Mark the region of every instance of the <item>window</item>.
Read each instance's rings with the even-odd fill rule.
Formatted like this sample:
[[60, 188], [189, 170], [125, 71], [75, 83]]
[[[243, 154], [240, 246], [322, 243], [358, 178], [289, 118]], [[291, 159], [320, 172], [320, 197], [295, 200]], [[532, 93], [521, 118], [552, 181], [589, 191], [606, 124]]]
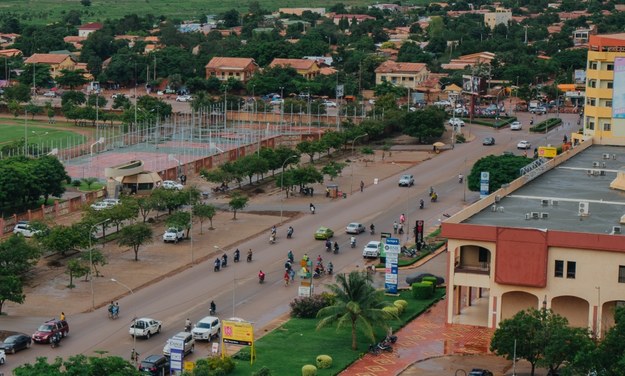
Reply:
[[572, 261], [567, 261], [567, 278], [570, 279], [574, 279], [576, 274], [576, 262]]
[[625, 266], [620, 265], [619, 268], [618, 279], [618, 283], [625, 283]]
[[607, 82], [607, 88], [609, 89], [613, 89], [613, 82], [611, 81], [609, 82]]
[[590, 62], [590, 69], [595, 70], [599, 69], [598, 68], [598, 63], [596, 62]]
[[604, 123], [603, 126], [603, 130], [606, 131], [611, 131], [611, 123]]
[[612, 107], [612, 100], [606, 100], [605, 103], [605, 107]]
[[595, 126], [594, 122], [590, 121], [589, 121], [586, 128], [589, 130], [594, 130], [594, 126]]
[[594, 98], [588, 98], [587, 100], [587, 104], [591, 106], [595, 106], [596, 104], [596, 99]]
[[555, 271], [554, 276], [558, 278], [562, 278], [563, 277], [564, 269], [564, 261], [560, 260], [556, 260], [555, 263]]
[[593, 79], [594, 80], [589, 80], [588, 85], [591, 88], [596, 88], [596, 85], [597, 81]]
[[478, 262], [483, 263], [488, 262], [488, 250], [483, 248], [481, 248], [479, 249]]
[[606, 69], [609, 71], [613, 71], [614, 69], [614, 64], [610, 63], [608, 63]]

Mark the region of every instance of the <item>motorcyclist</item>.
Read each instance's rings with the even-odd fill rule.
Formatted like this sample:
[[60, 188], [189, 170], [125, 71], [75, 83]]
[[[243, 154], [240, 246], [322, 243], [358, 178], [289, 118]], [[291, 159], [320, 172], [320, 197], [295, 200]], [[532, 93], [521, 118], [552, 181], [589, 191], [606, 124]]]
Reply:
[[355, 248], [356, 244], [356, 240], [355, 236], [351, 236], [350, 239], [350, 244], [352, 248]]
[[325, 247], [327, 252], [330, 252], [332, 248], [332, 243], [328, 238], [325, 243]]
[[249, 249], [247, 255], [247, 262], [251, 262], [252, 261], [252, 257], [253, 253], [251, 249]]
[[271, 230], [271, 234], [275, 236], [277, 234], [277, 230], [275, 225], [273, 226], [272, 226]]
[[370, 231], [372, 235], [375, 234], [375, 227], [373, 223], [370, 225]]
[[262, 283], [264, 282], [265, 277], [265, 273], [261, 270], [260, 270], [258, 275], [259, 279], [259, 282]]
[[400, 216], [399, 221], [400, 219], [400, 224], [404, 224], [406, 219], [405, 215], [402, 213]]
[[327, 273], [331, 275], [333, 272], [333, 266], [332, 262], [329, 262], [327, 266]]
[[293, 250], [289, 250], [288, 254], [287, 255], [288, 260], [292, 263], [294, 262], [294, 255], [292, 251]]
[[217, 258], [214, 263], [214, 271], [219, 271], [220, 269], [221, 263], [220, 258]]
[[131, 351], [131, 360], [136, 362], [138, 359], [140, 354], [133, 348]]
[[334, 244], [334, 252], [336, 255], [339, 251], [339, 247], [338, 242], [335, 241]]
[[424, 208], [424, 200], [422, 199], [420, 199], [419, 204], [419, 208], [422, 209]]
[[321, 275], [321, 270], [319, 266], [316, 266], [314, 270], [313, 277], [314, 278], [319, 278]]
[[192, 323], [191, 322], [189, 318], [188, 317], [185, 321], [185, 330], [186, 332], [190, 332], [191, 330]]
[[315, 206], [311, 203], [310, 204], [310, 210], [312, 214], [315, 214], [315, 210], [316, 210]]
[[393, 224], [394, 235], [395, 234], [397, 234], [398, 226], [398, 224], [396, 220]]
[[403, 224], [400, 224], [398, 228], [398, 234], [403, 234], [404, 232], [403, 228]]
[[463, 182], [463, 178], [464, 178], [462, 174], [460, 174], [459, 173], [458, 178], [459, 183], [462, 183]]
[[216, 310], [216, 305], [213, 300], [212, 302], [211, 300], [210, 305], [210, 314], [215, 314]]
[[292, 226], [289, 226], [287, 232], [287, 238], [291, 238], [293, 234], [294, 230]]
[[237, 248], [234, 253], [234, 257], [233, 258], [235, 263], [238, 262], [239, 262], [240, 256], [240, 252], [238, 248]]
[[226, 267], [227, 265], [227, 261], [228, 257], [226, 253], [224, 253], [222, 257], [222, 267]]

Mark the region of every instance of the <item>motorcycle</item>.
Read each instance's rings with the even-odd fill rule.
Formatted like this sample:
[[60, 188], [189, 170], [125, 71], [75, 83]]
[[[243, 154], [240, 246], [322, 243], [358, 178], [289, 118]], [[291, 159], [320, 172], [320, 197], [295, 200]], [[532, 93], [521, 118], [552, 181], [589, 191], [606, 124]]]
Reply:
[[210, 304], [210, 309], [209, 311], [210, 315], [214, 315], [216, 311], [216, 305], [212, 300]]
[[394, 350], [389, 342], [381, 341], [375, 346], [381, 351], [391, 352]]
[[261, 272], [260, 272], [258, 276], [259, 278], [259, 284], [265, 283], [264, 282], [265, 278], [265, 274]]
[[325, 244], [326, 253], [327, 252], [331, 252], [332, 248], [332, 244], [328, 239]]
[[459, 175], [458, 178], [459, 184], [462, 184], [463, 182], [463, 175]]
[[416, 257], [416, 251], [413, 249], [408, 249], [407, 247], [403, 246], [401, 249], [401, 253], [405, 254], [407, 256], [412, 257]]
[[419, 209], [424, 209], [424, 200], [422, 199], [420, 199], [419, 205]]
[[351, 237], [350, 242], [350, 244], [351, 248], [355, 248], [356, 246], [356, 241], [355, 237]]
[[216, 272], [220, 271], [220, 259], [218, 258], [214, 263], [214, 272]]
[[339, 246], [337, 242], [335, 242], [334, 245], [334, 252], [332, 253], [337, 254], [339, 253]]
[[184, 331], [187, 332], [191, 332], [192, 326], [193, 325], [189, 322], [187, 322], [186, 324], [185, 322], [185, 327]]
[[57, 333], [50, 337], [50, 344], [51, 348], [54, 348], [60, 346], [61, 339], [61, 335], [58, 333]]
[[233, 259], [235, 263], [238, 263], [240, 260], [240, 251], [238, 249], [234, 252], [234, 256]]
[[436, 193], [433, 193], [431, 196], [431, 202], [437, 202], [437, 199], [438, 197]]
[[291, 239], [294, 231], [295, 230], [291, 227], [289, 227], [287, 233], [287, 239]]
[[221, 267], [224, 268], [227, 266], [227, 256], [225, 253], [222, 257]]
[[117, 319], [119, 316], [119, 306], [117, 305], [110, 305], [108, 310], [109, 314], [109, 318], [113, 320]]
[[369, 347], [368, 352], [374, 355], [379, 355], [381, 351], [378, 347], [377, 344], [370, 344]]
[[252, 260], [252, 251], [250, 250], [247, 255], [247, 262], [251, 262]]
[[370, 234], [373, 235], [375, 234], [375, 226], [372, 224], [370, 227]]
[[388, 343], [389, 343], [393, 344], [397, 342], [398, 338], [396, 335], [387, 335], [383, 342]]
[[289, 251], [287, 255], [287, 259], [292, 263], [294, 262], [294, 256], [292, 252], [293, 251]]
[[333, 264], [330, 262], [328, 265], [327, 269], [327, 273], [328, 275], [332, 275], [333, 271]]
[[272, 234], [269, 239], [269, 244], [275, 244], [276, 240], [276, 238], [274, 234]]
[[311, 204], [310, 206], [310, 210], [311, 214], [315, 215], [313, 214], [315, 214], [315, 210], [316, 210], [314, 205]]

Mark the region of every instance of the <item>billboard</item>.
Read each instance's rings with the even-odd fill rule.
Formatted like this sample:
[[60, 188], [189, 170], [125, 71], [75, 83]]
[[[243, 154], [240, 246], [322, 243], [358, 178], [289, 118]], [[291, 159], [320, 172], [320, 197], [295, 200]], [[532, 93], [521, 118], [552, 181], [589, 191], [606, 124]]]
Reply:
[[612, 117], [616, 119], [625, 119], [625, 57], [616, 57], [614, 63], [613, 97], [612, 100]]
[[222, 323], [222, 338], [224, 343], [243, 345], [251, 346], [253, 342], [253, 328], [252, 324], [248, 322], [244, 322], [224, 320]]
[[486, 80], [485, 80], [478, 76], [463, 75], [463, 92], [467, 94], [476, 95], [484, 95], [486, 92]]
[[579, 69], [574, 71], [574, 84], [580, 86], [584, 86], [586, 82], [586, 71], [581, 69]]

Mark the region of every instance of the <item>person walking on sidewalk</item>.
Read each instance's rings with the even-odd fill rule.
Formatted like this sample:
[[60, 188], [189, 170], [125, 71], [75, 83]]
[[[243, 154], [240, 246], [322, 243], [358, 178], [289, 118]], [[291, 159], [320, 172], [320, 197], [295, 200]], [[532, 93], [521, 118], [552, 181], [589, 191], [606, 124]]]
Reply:
[[360, 191], [363, 192], [364, 190], [364, 181], [361, 180], [360, 185]]

